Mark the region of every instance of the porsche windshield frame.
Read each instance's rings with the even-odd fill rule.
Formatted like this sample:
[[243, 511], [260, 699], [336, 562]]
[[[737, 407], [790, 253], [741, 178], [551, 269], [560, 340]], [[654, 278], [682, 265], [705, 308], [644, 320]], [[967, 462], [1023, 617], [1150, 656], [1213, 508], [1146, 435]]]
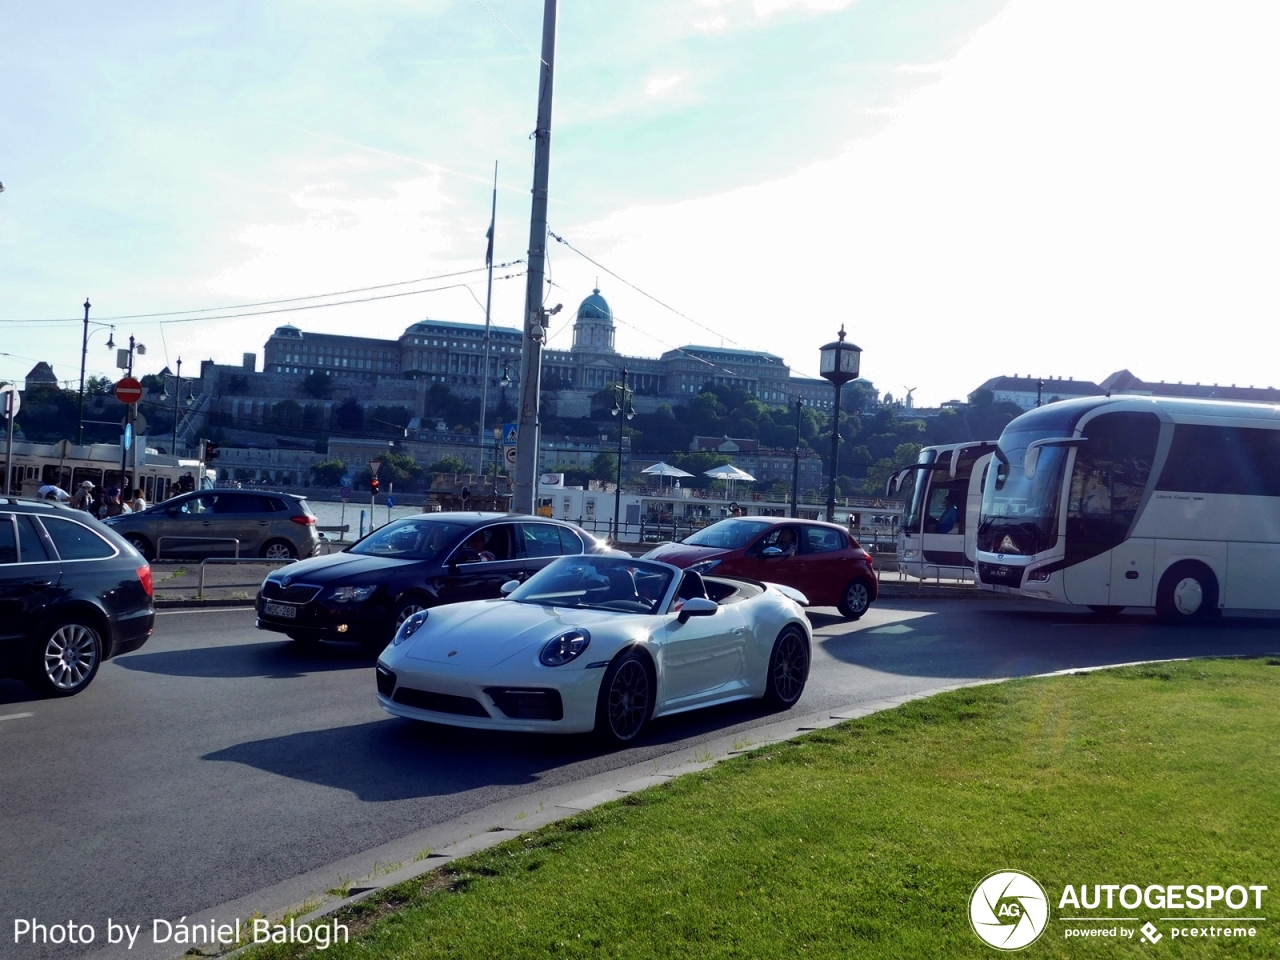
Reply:
[[584, 555], [560, 557], [532, 577], [506, 597], [508, 601], [560, 608], [606, 610], [621, 613], [656, 615], [663, 609], [675, 582], [677, 571], [667, 565], [629, 558]]

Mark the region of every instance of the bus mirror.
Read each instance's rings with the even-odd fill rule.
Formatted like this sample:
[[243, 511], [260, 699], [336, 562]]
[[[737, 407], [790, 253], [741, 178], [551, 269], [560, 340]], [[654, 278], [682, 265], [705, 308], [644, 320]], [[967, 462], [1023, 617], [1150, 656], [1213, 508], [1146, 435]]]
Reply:
[[1027, 479], [1034, 479], [1036, 472], [1036, 466], [1039, 458], [1041, 447], [1033, 445], [1027, 449], [1024, 460], [1024, 474]]

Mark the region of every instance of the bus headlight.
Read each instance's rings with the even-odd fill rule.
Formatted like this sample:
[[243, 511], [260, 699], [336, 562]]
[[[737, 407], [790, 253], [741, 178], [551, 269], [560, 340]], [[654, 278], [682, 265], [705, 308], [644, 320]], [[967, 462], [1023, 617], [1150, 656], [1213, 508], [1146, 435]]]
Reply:
[[1043, 567], [1042, 569], [1031, 571], [1027, 576], [1027, 582], [1032, 583], [1046, 583], [1050, 581], [1053, 572]]

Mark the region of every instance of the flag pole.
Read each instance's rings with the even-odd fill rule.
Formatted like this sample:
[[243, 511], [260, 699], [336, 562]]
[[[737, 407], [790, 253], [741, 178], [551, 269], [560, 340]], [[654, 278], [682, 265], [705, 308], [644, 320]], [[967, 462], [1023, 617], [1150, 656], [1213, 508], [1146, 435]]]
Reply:
[[[487, 402], [487, 391], [490, 375], [489, 369], [491, 349], [490, 328], [490, 318], [493, 272], [493, 257], [496, 216], [496, 194], [498, 162], [495, 159], [495, 167], [491, 211], [491, 223], [487, 234], [488, 242], [486, 254], [486, 262], [488, 273], [485, 312], [484, 355], [482, 373], [482, 389], [479, 430], [478, 435], [478, 468], [480, 477], [484, 475], [483, 464], [485, 444], [485, 421]], [[495, 453], [495, 496], [496, 494], [497, 462]]]

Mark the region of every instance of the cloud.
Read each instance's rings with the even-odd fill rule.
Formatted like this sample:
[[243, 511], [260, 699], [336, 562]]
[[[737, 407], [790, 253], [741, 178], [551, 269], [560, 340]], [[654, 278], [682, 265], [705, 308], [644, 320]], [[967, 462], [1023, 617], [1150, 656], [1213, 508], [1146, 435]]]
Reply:
[[[1150, 379], [1275, 382], [1268, 351], [1249, 348], [1280, 311], [1280, 298], [1271, 277], [1280, 249], [1272, 226], [1280, 216], [1280, 190], [1273, 175], [1280, 151], [1271, 117], [1280, 69], [1265, 50], [1280, 13], [1256, 5], [1228, 3], [1209, 20], [1192, 4], [1014, 1], [940, 72], [938, 82], [905, 100], [894, 123], [878, 135], [849, 144], [843, 155], [774, 181], [682, 203], [624, 209], [575, 231], [599, 260], [743, 346], [780, 352], [798, 369], [814, 374], [818, 348], [843, 322], [864, 351], [863, 369], [883, 390], [918, 384], [921, 403], [961, 397], [989, 376], [1016, 371], [1097, 379], [1125, 366]], [[667, 343], [707, 342], [709, 335], [604, 279], [615, 312]], [[640, 334], [624, 329], [618, 337], [622, 349], [654, 349]], [[558, 280], [573, 275], [562, 262]]]
[[652, 76], [648, 81], [645, 88], [645, 96], [654, 97], [660, 96], [672, 90], [682, 82], [684, 77], [679, 74]]

